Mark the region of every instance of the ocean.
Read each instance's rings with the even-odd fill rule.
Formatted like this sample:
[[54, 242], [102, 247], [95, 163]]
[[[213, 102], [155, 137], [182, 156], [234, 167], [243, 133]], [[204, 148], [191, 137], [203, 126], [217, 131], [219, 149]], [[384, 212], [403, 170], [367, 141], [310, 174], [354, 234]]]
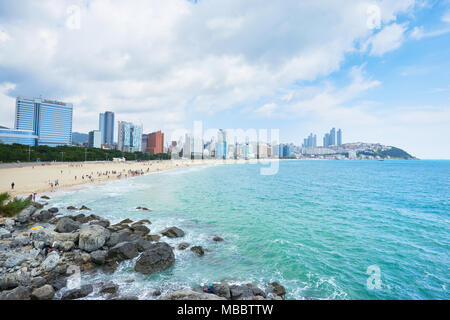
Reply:
[[[450, 271], [450, 161], [281, 161], [278, 174], [272, 175], [260, 175], [260, 164], [238, 164], [183, 168], [90, 187], [69, 193], [56, 193], [49, 204], [61, 207], [87, 205], [93, 213], [109, 219], [113, 224], [126, 218], [151, 220], [151, 234], [157, 233], [168, 226], [176, 226], [187, 232], [183, 239], [160, 239], [174, 246], [183, 241], [209, 249], [202, 258], [189, 251], [175, 250], [176, 261], [174, 266], [163, 273], [145, 276], [133, 271], [135, 260], [124, 262], [114, 275], [97, 274], [83, 276], [83, 282], [112, 280], [120, 285], [121, 295], [136, 295], [143, 299], [153, 299], [152, 294], [156, 289], [165, 292], [223, 280], [234, 282], [253, 282], [263, 287], [275, 280], [287, 288], [286, 299], [449, 299]], [[211, 241], [214, 236], [225, 238], [224, 243]], [[136, 210], [137, 206], [149, 207], [151, 212]], [[63, 214], [74, 214], [63, 209]]]

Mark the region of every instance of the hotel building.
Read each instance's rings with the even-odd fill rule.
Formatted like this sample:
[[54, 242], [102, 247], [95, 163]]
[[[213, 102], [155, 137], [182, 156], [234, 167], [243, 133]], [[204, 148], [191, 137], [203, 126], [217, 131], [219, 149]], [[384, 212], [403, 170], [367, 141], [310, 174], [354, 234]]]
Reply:
[[32, 132], [35, 137], [35, 141], [34, 145], [46, 145], [51, 146], [72, 145], [72, 130], [73, 104], [44, 99], [31, 99], [19, 97], [16, 100], [15, 123], [15, 129], [22, 132], [22, 134], [31, 135], [24, 132]]

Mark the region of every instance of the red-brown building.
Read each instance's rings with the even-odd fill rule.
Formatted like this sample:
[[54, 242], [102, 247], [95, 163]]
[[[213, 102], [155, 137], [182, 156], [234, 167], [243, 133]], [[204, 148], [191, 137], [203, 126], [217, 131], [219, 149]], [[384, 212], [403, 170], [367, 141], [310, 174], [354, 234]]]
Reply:
[[144, 152], [148, 153], [152, 155], [157, 154], [164, 153], [164, 135], [165, 134], [160, 131], [156, 132], [154, 132], [147, 135], [147, 145]]

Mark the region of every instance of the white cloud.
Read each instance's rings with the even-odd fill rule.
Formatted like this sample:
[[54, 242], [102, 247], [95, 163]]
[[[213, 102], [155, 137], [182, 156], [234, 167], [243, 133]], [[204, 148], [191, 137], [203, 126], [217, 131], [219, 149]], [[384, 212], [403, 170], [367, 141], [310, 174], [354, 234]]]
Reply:
[[374, 56], [381, 56], [388, 52], [398, 49], [402, 44], [405, 38], [404, 34], [407, 29], [405, 25], [393, 23], [385, 27], [379, 32], [369, 39], [367, 43], [366, 42], [366, 47], [371, 46], [370, 54]]
[[[8, 45], [0, 45], [0, 70], [5, 69], [18, 77], [14, 81], [18, 86], [8, 94], [42, 96], [75, 102], [74, 130], [89, 131], [98, 125], [97, 113], [108, 109], [115, 110], [117, 119], [143, 122], [146, 130], [161, 129], [182, 125], [191, 110], [210, 114], [239, 105], [256, 105], [261, 97], [276, 101], [280, 92], [288, 91], [292, 84], [301, 81], [314, 81], [340, 70], [347, 54], [352, 52], [377, 31], [367, 28], [367, 7], [374, 4], [368, 0], [350, 1], [309, 1], [285, 0], [281, 6], [278, 2], [253, 0], [200, 1], [196, 5], [185, 0], [157, 1], [136, 0], [132, 3], [124, 1], [96, 0], [87, 2], [46, 0], [3, 3], [0, 17], [2, 24], [0, 39], [8, 39]], [[412, 7], [413, 1], [384, 0], [379, 2], [382, 25], [390, 24], [374, 36], [370, 53], [380, 55], [401, 45], [404, 26], [393, 23], [399, 13], [407, 11]], [[328, 101], [336, 96], [343, 101], [372, 83], [361, 80], [338, 95], [338, 89], [324, 92], [316, 98]], [[74, 17], [72, 7], [79, 4], [79, 17]], [[266, 107], [266, 112], [277, 113], [277, 106]], [[0, 121], [10, 121], [2, 114]], [[0, 76], [0, 82], [9, 80]]]
[[447, 12], [443, 15], [442, 20], [443, 22], [450, 23], [450, 11]]
[[429, 31], [425, 31], [423, 27], [414, 27], [414, 28], [410, 34], [410, 37], [416, 40], [420, 40], [424, 38], [429, 38], [443, 35], [449, 33], [450, 33], [450, 28], [438, 29], [439, 30]]

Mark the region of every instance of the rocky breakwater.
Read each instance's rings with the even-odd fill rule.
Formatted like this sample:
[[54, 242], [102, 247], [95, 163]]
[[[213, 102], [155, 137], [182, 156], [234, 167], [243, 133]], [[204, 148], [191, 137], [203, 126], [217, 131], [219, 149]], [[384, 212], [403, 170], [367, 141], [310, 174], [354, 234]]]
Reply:
[[[160, 240], [165, 238], [180, 239], [177, 249], [182, 250], [187, 248], [191, 245], [181, 241], [185, 234], [183, 230], [176, 227], [167, 228], [156, 234], [150, 234], [150, 220], [133, 221], [129, 218], [113, 225], [108, 220], [93, 214], [61, 215], [58, 208], [45, 209], [42, 204], [34, 203], [13, 218], [0, 218], [0, 300], [28, 300], [73, 299], [88, 298], [93, 294], [102, 296], [106, 299], [138, 299], [133, 296], [121, 296], [119, 286], [113, 282], [86, 284], [75, 282], [77, 273], [80, 279], [83, 273], [102, 272], [108, 274], [114, 273], [123, 261], [132, 260], [135, 265], [133, 270], [144, 275], [162, 272], [175, 264], [174, 248]], [[253, 284], [241, 285], [221, 283], [213, 285], [218, 288], [214, 294], [204, 292], [197, 287], [191, 290], [177, 291], [163, 297], [163, 299], [261, 299], [283, 297], [285, 292], [278, 287], [276, 293], [265, 292]], [[194, 255], [203, 256], [207, 250], [199, 246], [191, 246]], [[76, 207], [69, 207], [70, 213], [76, 211]], [[222, 238], [215, 237], [212, 241], [223, 241]]]

